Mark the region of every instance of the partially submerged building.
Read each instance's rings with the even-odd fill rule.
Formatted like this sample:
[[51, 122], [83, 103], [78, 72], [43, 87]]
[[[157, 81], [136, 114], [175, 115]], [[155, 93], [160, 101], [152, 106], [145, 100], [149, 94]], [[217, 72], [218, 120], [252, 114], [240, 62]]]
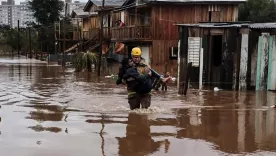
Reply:
[[[226, 23], [209, 23], [187, 24], [178, 24], [179, 28], [179, 49], [178, 53], [179, 77], [179, 87], [182, 88], [181, 84], [183, 83], [189, 75], [190, 84], [195, 87], [199, 87], [199, 81], [202, 81], [204, 86], [218, 87], [223, 89], [244, 90], [250, 89], [261, 90], [276, 90], [276, 73], [272, 71], [276, 70], [276, 40], [275, 36], [276, 28], [276, 23], [247, 23], [230, 22]], [[192, 63], [191, 71], [188, 75], [184, 72], [188, 70], [188, 63]], [[200, 70], [201, 64], [202, 66], [202, 70]]]
[[129, 54], [133, 47], [140, 46], [143, 52], [143, 56], [148, 64], [153, 68], [159, 72], [169, 71], [175, 76], [177, 72], [177, 57], [178, 29], [175, 24], [180, 23], [216, 22], [230, 22], [237, 21], [238, 15], [238, 5], [246, 1], [244, 0], [171, 0], [149, 0], [145, 1], [141, 0], [127, 0], [118, 11], [124, 10], [124, 15], [121, 19], [125, 24], [125, 26], [112, 28], [112, 35], [111, 42], [123, 42], [126, 46], [126, 50]]

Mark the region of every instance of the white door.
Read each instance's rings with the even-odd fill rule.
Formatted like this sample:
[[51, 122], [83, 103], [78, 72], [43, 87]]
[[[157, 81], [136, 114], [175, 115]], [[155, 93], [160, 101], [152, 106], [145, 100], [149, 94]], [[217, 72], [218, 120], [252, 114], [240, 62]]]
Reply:
[[125, 15], [123, 10], [121, 13], [121, 20], [124, 24], [125, 23], [124, 18]]
[[150, 60], [149, 55], [149, 47], [141, 47], [142, 53], [142, 58], [144, 58], [147, 65], [148, 63], [150, 66], [150, 62], [149, 58]]

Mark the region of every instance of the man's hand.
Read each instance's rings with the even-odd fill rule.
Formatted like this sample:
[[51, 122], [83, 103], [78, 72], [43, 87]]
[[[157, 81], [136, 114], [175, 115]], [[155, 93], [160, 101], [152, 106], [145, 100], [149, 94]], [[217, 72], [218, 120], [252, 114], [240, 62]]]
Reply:
[[152, 76], [152, 73], [150, 69], [149, 68], [145, 68], [145, 73], [149, 75], [150, 76]]
[[150, 70], [148, 74], [150, 76], [152, 76], [152, 72]]

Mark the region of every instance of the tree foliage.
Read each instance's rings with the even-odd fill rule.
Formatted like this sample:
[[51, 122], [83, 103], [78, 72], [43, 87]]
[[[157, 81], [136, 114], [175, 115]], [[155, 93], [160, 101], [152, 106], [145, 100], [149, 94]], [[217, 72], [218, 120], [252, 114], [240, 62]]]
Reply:
[[33, 15], [36, 19], [39, 24], [42, 25], [46, 26], [54, 24], [55, 21], [59, 21], [61, 14], [62, 11], [64, 7], [64, 2], [63, 2], [60, 0], [30, 0], [29, 2], [30, 8], [34, 13]]
[[75, 71], [78, 72], [79, 72], [86, 69], [89, 71], [91, 71], [91, 64], [97, 64], [98, 58], [97, 53], [93, 52], [78, 52], [73, 55], [73, 66], [75, 67]]
[[[25, 52], [29, 51], [29, 34], [27, 29], [20, 29], [19, 32], [19, 47], [18, 46], [18, 33], [17, 29], [10, 29], [5, 32], [5, 34], [6, 44], [10, 47], [15, 50], [19, 48], [20, 51]], [[37, 41], [37, 36], [36, 31], [35, 31], [31, 29], [31, 40], [32, 48], [33, 50], [37, 50], [39, 47], [39, 45]]]
[[274, 1], [275, 0], [247, 0], [247, 2], [239, 6], [239, 21], [243, 21], [260, 22], [275, 22], [276, 20], [276, 5]]
[[[4, 29], [2, 28], [0, 32], [0, 42], [5, 43], [11, 50], [11, 51], [19, 49], [22, 52], [29, 52], [29, 36], [28, 29], [20, 29], [18, 34], [18, 30], [13, 28]], [[38, 37], [35, 29], [30, 29], [31, 41], [32, 49], [33, 51], [37, 51], [39, 48], [39, 44], [37, 40]], [[19, 37], [19, 47], [18, 44], [18, 35]]]

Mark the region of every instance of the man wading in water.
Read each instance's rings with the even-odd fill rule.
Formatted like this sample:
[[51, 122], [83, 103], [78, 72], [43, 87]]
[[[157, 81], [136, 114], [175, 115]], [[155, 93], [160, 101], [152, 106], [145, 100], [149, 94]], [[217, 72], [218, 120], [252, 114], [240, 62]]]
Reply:
[[143, 108], [147, 109], [151, 104], [151, 94], [150, 94], [152, 87], [152, 73], [148, 65], [145, 64], [141, 57], [142, 52], [141, 52], [140, 48], [136, 47], [134, 49], [133, 47], [131, 54], [132, 58], [128, 59], [128, 63], [126, 63], [126, 59], [122, 61], [122, 65], [126, 67], [120, 67], [119, 75], [118, 73], [119, 78], [116, 83], [119, 84], [122, 82], [121, 79], [126, 82], [127, 86], [128, 94], [128, 101], [131, 110], [138, 109], [139, 109], [141, 104], [142, 108]]

